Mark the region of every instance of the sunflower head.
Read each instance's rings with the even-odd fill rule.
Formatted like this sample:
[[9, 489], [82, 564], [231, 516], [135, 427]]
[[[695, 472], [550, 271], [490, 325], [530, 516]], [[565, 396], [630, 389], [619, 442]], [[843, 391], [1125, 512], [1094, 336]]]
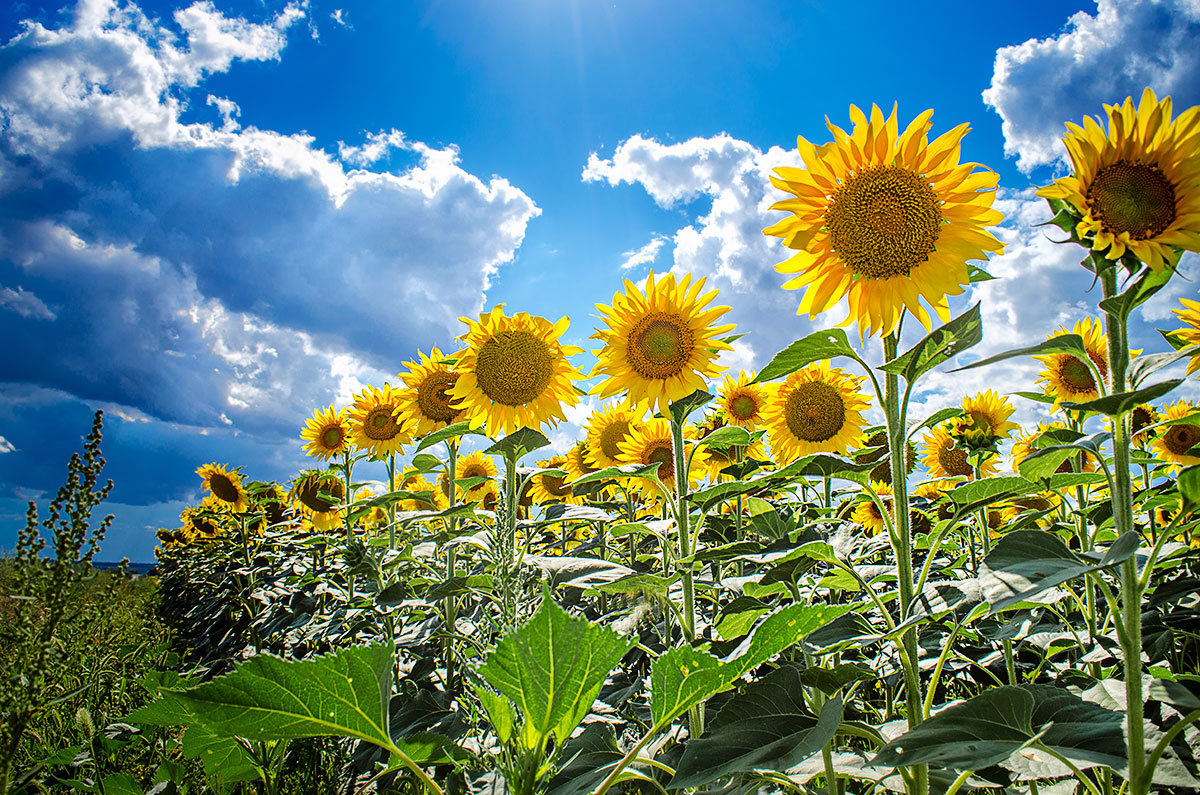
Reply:
[[1149, 442], [1149, 435], [1139, 433], [1144, 429], [1158, 422], [1162, 419], [1160, 412], [1150, 404], [1138, 404], [1131, 412], [1131, 432], [1134, 444], [1140, 448], [1145, 448]]
[[244, 514], [248, 507], [248, 496], [238, 469], [228, 469], [223, 465], [211, 463], [199, 468], [195, 473], [203, 480], [203, 486], [210, 497], [213, 505], [221, 510]]
[[355, 399], [348, 411], [351, 431], [350, 439], [354, 446], [371, 454], [372, 458], [379, 459], [401, 452], [404, 445], [412, 441], [411, 430], [411, 421], [402, 411], [399, 391], [385, 383], [383, 388], [368, 386]]
[[961, 293], [970, 280], [965, 262], [1003, 251], [1003, 244], [983, 228], [1001, 222], [1003, 215], [991, 207], [998, 175], [959, 162], [961, 141], [970, 127], [961, 124], [930, 143], [928, 138], [933, 110], [924, 111], [900, 133], [894, 107], [888, 118], [874, 105], [869, 118], [854, 105], [849, 108], [854, 127], [849, 133], [827, 121], [833, 141], [818, 147], [799, 136], [797, 146], [805, 168], [778, 167], [771, 183], [791, 196], [771, 207], [791, 214], [763, 231], [798, 253], [775, 268], [792, 277], [783, 288], [804, 290], [797, 312], [814, 318], [846, 297], [850, 311], [844, 323], [857, 322], [862, 334], [891, 333], [906, 308], [928, 329], [932, 323], [926, 304], [943, 320], [949, 320], [948, 296]]
[[782, 464], [812, 453], [823, 452], [846, 453], [848, 449], [861, 445], [865, 421], [861, 414], [869, 405], [869, 399], [859, 392], [863, 379], [830, 367], [828, 362], [817, 362], [794, 372], [772, 392], [764, 410], [764, 417], [774, 458]]
[[335, 409], [332, 404], [325, 408], [318, 408], [301, 431], [300, 438], [305, 441], [304, 450], [306, 454], [324, 461], [343, 454], [348, 451], [350, 442], [350, 425], [346, 409]]
[[719, 318], [729, 311], [729, 307], [709, 307], [717, 295], [716, 289], [702, 294], [705, 278], [693, 283], [689, 274], [677, 282], [673, 273], [657, 279], [651, 271], [643, 291], [626, 279], [624, 293], [615, 294], [611, 306], [596, 304], [607, 325], [592, 336], [604, 342], [591, 375], [606, 376], [592, 391], [606, 398], [627, 391], [629, 403], [649, 406], [665, 413], [670, 402], [705, 388], [705, 378], [713, 378], [724, 369], [715, 363], [718, 353], [731, 347], [717, 337], [734, 329], [734, 324], [716, 325]]
[[[1200, 463], [1200, 456], [1191, 454], [1192, 449], [1200, 446], [1200, 415], [1197, 415], [1195, 424], [1184, 422], [1163, 426], [1149, 446], [1157, 459], [1165, 463], [1167, 471], [1177, 470], [1182, 467]], [[1191, 416], [1197, 410], [1190, 401], [1182, 400], [1163, 408], [1163, 421], [1176, 420]]]
[[502, 305], [496, 305], [491, 312], [480, 316], [479, 321], [460, 318], [470, 329], [460, 338], [466, 347], [457, 357], [458, 378], [450, 390], [453, 408], [461, 409], [473, 428], [485, 425], [489, 434], [497, 439], [523, 426], [536, 429], [546, 422], [554, 423], [564, 419], [563, 406], [574, 406], [579, 400], [573, 381], [584, 377], [566, 358], [582, 351], [579, 347], [562, 344], [559, 340], [570, 326], [567, 316], [552, 324], [544, 318], [522, 313], [506, 318]]
[[962, 407], [963, 415], [948, 421], [950, 432], [960, 447], [973, 452], [984, 451], [995, 451], [997, 444], [1007, 438], [1013, 430], [1018, 428], [1017, 424], [1007, 419], [1016, 409], [1008, 400], [991, 389], [965, 398]]
[[[621, 444], [620, 463], [641, 465], [660, 464], [657, 473], [659, 481], [671, 492], [675, 491], [677, 477], [670, 421], [661, 417], [656, 417], [639, 424]], [[691, 468], [688, 473], [689, 485], [697, 484], [708, 462], [708, 450], [701, 446], [691, 457]], [[650, 500], [657, 499], [662, 495], [645, 479], [629, 479], [628, 485]], [[692, 447], [685, 442], [684, 461], [692, 452]]]
[[[891, 460], [882, 460], [889, 454], [886, 431], [877, 431], [867, 438], [861, 450], [855, 453], [854, 458], [858, 463], [870, 463], [879, 461], [878, 465], [870, 471], [868, 476], [871, 481], [892, 485]], [[906, 443], [906, 473], [911, 474], [915, 469], [916, 462], [915, 458], [916, 450], [915, 444], [910, 441]]]
[[345, 486], [342, 480], [331, 473], [311, 472], [301, 475], [293, 484], [290, 495], [292, 500], [304, 517], [319, 530], [328, 530], [340, 524], [342, 515], [342, 508], [346, 498]]
[[1176, 248], [1200, 251], [1200, 172], [1195, 165], [1200, 155], [1200, 107], [1191, 107], [1172, 121], [1172, 104], [1169, 96], [1159, 100], [1151, 89], [1146, 88], [1137, 107], [1130, 96], [1120, 105], [1104, 105], [1109, 130], [1093, 117], [1085, 117], [1083, 127], [1067, 122], [1068, 133], [1063, 140], [1072, 162], [1071, 174], [1036, 192], [1050, 202], [1053, 209], [1068, 216], [1067, 227], [1080, 243], [1110, 260], [1120, 260], [1128, 252], [1153, 269], [1173, 266], [1177, 259]]
[[[1062, 402], [1080, 402], [1095, 399], [1099, 393], [1096, 377], [1089, 365], [1073, 355], [1061, 353], [1034, 356], [1048, 367], [1040, 374], [1039, 381], [1045, 382], [1046, 395], [1054, 397], [1056, 410]], [[1078, 322], [1069, 330], [1063, 327], [1049, 335], [1048, 339], [1070, 334], [1077, 334], [1082, 338], [1091, 364], [1099, 373], [1102, 379], [1107, 377], [1107, 337], [1098, 321], [1089, 317]]]
[[755, 376], [753, 372], [748, 374], [742, 369], [736, 378], [730, 375], [725, 377], [718, 395], [718, 406], [728, 424], [735, 425], [750, 430], [754, 430], [762, 425], [765, 406], [770, 391], [768, 385], [752, 383]]
[[[864, 529], [870, 537], [886, 530], [886, 521], [877, 504], [869, 496], [864, 493], [863, 497], [855, 506], [850, 519]], [[893, 499], [894, 493], [890, 485], [879, 483], [873, 483], [872, 488], [876, 491], [888, 513], [889, 519], [893, 511]]]
[[[1181, 298], [1182, 309], [1172, 310], [1184, 327], [1171, 333], [1174, 338], [1181, 342], [1183, 347], [1189, 347], [1200, 344], [1200, 302]], [[1195, 354], [1190, 359], [1185, 375], [1190, 375], [1200, 369], [1200, 354]]]
[[[973, 480], [975, 473], [968, 451], [958, 445], [947, 424], [932, 427], [923, 440], [922, 445], [923, 454], [922, 462], [933, 479], [947, 479], [963, 477]], [[994, 474], [998, 469], [995, 457], [986, 457], [980, 463], [980, 473], [984, 477]]]
[[[472, 501], [481, 502], [489, 489], [495, 489], [498, 467], [492, 458], [480, 451], [474, 451], [456, 458], [455, 475], [456, 482], [471, 478], [484, 478], [487, 479], [465, 489], [456, 483], [456, 501]], [[443, 470], [439, 478], [439, 485], [444, 495], [450, 495], [447, 471]]]
[[[1059, 443], [1052, 439], [1044, 440], [1045, 434], [1056, 431], [1066, 430], [1066, 426], [1057, 421], [1049, 423], [1039, 423], [1036, 429], [1028, 434], [1019, 435], [1014, 441], [1010, 451], [1014, 472], [1021, 463], [1041, 447]], [[1056, 470], [1057, 473], [1080, 472], [1091, 472], [1095, 470], [1096, 466], [1094, 458], [1081, 452], [1078, 456], [1063, 461]]]
[[585, 423], [586, 439], [586, 449], [590, 455], [589, 463], [596, 470], [619, 465], [620, 444], [645, 417], [645, 408], [622, 402], [611, 404], [600, 410], [593, 412]]
[[[546, 505], [555, 503], [572, 504], [578, 504], [582, 501], [573, 495], [567, 476], [549, 473], [545, 474], [535, 473], [530, 479], [529, 491], [532, 502], [539, 505]], [[559, 469], [564, 471], [565, 456], [554, 456], [537, 463], [538, 469]]]
[[457, 422], [463, 410], [454, 406], [451, 392], [458, 379], [458, 373], [438, 348], [434, 347], [428, 356], [418, 350], [418, 361], [405, 362], [407, 370], [399, 375], [406, 387], [399, 392], [401, 410], [411, 421], [412, 434], [416, 437], [421, 437]]
[[191, 541], [200, 542], [206, 542], [214, 540], [225, 533], [225, 528], [219, 518], [211, 501], [205, 500], [200, 506], [184, 508], [180, 515], [182, 530]]

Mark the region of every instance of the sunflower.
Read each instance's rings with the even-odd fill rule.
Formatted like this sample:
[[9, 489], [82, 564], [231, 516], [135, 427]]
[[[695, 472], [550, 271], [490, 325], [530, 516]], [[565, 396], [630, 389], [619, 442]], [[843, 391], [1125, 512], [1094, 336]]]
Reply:
[[782, 464], [812, 453], [825, 452], [845, 454], [849, 448], [862, 444], [865, 421], [860, 412], [869, 406], [869, 399], [859, 392], [863, 378], [851, 376], [839, 369], [831, 368], [828, 362], [817, 362], [793, 373], [770, 395], [763, 413], [772, 451], [777, 461]]
[[946, 496], [951, 491], [959, 486], [961, 482], [956, 480], [942, 479], [924, 481], [912, 489], [912, 496], [921, 498], [932, 502], [936, 502]]
[[421, 473], [413, 471], [405, 474], [401, 477], [397, 478], [398, 482], [392, 490], [406, 491], [416, 495], [429, 493], [428, 499], [417, 497], [401, 500], [396, 503], [397, 510], [404, 511], [419, 511], [444, 510], [450, 506], [443, 489], [426, 479]]
[[[1172, 332], [1171, 336], [1183, 343], [1182, 347], [1188, 347], [1200, 344], [1200, 302], [1181, 298], [1180, 301], [1184, 309], [1171, 310], [1186, 327]], [[1195, 354], [1190, 359], [1185, 375], [1190, 375], [1200, 368], [1200, 354]]]
[[290, 496], [306, 519], [312, 523], [318, 530], [326, 531], [341, 524], [342, 516], [341, 508], [346, 492], [343, 481], [334, 475], [327, 473], [313, 472], [302, 476], [294, 482]]
[[[974, 479], [974, 469], [966, 451], [956, 446], [955, 440], [944, 425], [932, 427], [923, 440], [922, 447], [924, 454], [922, 462], [933, 479], [944, 479], [960, 477]], [[985, 477], [995, 474], [998, 469], [995, 457], [991, 457], [984, 460], [981, 465], [981, 474]]]
[[[855, 461], [859, 463], [881, 462], [869, 472], [868, 476], [871, 481], [892, 485], [891, 460], [881, 460], [887, 456], [889, 451], [886, 431], [877, 431], [868, 437], [861, 450], [854, 455]], [[911, 474], [915, 468], [915, 446], [910, 440], [906, 445], [906, 474]]]
[[1200, 107], [1191, 107], [1172, 122], [1172, 105], [1169, 96], [1159, 101], [1152, 89], [1146, 88], [1136, 109], [1130, 96], [1122, 105], [1104, 106], [1109, 128], [1107, 133], [1095, 119], [1085, 116], [1083, 128], [1070, 122], [1063, 140], [1072, 161], [1073, 173], [1036, 192], [1041, 197], [1068, 205], [1077, 219], [1075, 232], [1093, 251], [1104, 252], [1108, 260], [1120, 259], [1128, 250], [1156, 271], [1176, 260], [1172, 246], [1193, 251], [1200, 250]]
[[1008, 400], [991, 389], [965, 398], [962, 405], [963, 414], [949, 421], [950, 432], [961, 445], [972, 450], [993, 448], [998, 443], [1007, 438], [1012, 431], [1020, 427], [1007, 419], [1016, 409]]
[[458, 379], [458, 374], [452, 366], [444, 362], [445, 355], [435, 346], [428, 357], [418, 350], [418, 362], [405, 362], [408, 371], [398, 374], [407, 387], [399, 392], [401, 411], [413, 421], [411, 432], [417, 438], [446, 427], [458, 420], [463, 410], [452, 405], [451, 391]]
[[[474, 501], [481, 502], [490, 487], [495, 487], [498, 470], [496, 463], [481, 451], [475, 451], [465, 455], [459, 455], [456, 461], [455, 472], [456, 480], [482, 477], [486, 480], [463, 491], [461, 486], [456, 485], [457, 501]], [[449, 495], [448, 473], [444, 469], [438, 480], [443, 494]]]
[[564, 457], [563, 469], [568, 472], [568, 481], [572, 482], [599, 469], [590, 463], [594, 455], [587, 443], [581, 440], [575, 443], [567, 452]]
[[366, 387], [355, 399], [349, 410], [352, 444], [359, 449], [369, 451], [373, 458], [380, 459], [388, 455], [401, 452], [403, 445], [412, 441], [411, 430], [411, 420], [401, 412], [400, 392], [386, 383], [382, 389], [372, 386]]
[[805, 289], [797, 312], [814, 318], [847, 297], [850, 311], [842, 325], [857, 321], [861, 334], [891, 333], [906, 307], [928, 330], [932, 322], [922, 300], [943, 320], [949, 320], [948, 296], [960, 294], [969, 281], [966, 259], [986, 260], [988, 253], [1002, 253], [1004, 244], [982, 228], [1001, 222], [1003, 215], [991, 207], [999, 175], [987, 170], [975, 170], [976, 163], [959, 164], [960, 144], [970, 125], [962, 124], [929, 143], [932, 109], [921, 114], [899, 135], [895, 107], [887, 120], [877, 106], [872, 107], [870, 120], [853, 104], [849, 111], [854, 127], [850, 134], [827, 122], [834, 141], [818, 147], [799, 136], [797, 146], [806, 168], [778, 167], [771, 183], [793, 196], [771, 207], [793, 213], [763, 231], [799, 253], [775, 267], [779, 273], [795, 275], [783, 285], [785, 289]]
[[[1036, 429], [1028, 434], [1018, 436], [1014, 441], [1010, 451], [1013, 469], [1017, 470], [1020, 464], [1042, 446], [1048, 446], [1039, 443], [1043, 436], [1050, 431], [1065, 430], [1065, 426], [1060, 421], [1050, 423], [1039, 423]], [[1084, 472], [1091, 472], [1095, 470], [1096, 464], [1093, 457], [1084, 453], [1079, 453], [1075, 458], [1074, 462], [1069, 458], [1057, 467], [1056, 473], [1064, 473], [1077, 471]]]
[[590, 464], [596, 469], [619, 466], [620, 444], [644, 418], [645, 413], [644, 408], [625, 403], [615, 403], [601, 410], [592, 413], [585, 424], [586, 434], [586, 448], [590, 454]]
[[[574, 496], [566, 478], [562, 475], [535, 473], [530, 479], [529, 494], [534, 504], [545, 505], [553, 503], [580, 504], [582, 501]], [[538, 462], [537, 467], [541, 469], [562, 469], [565, 462], [565, 456], [552, 456], [551, 458]]]
[[769, 387], [764, 384], [753, 384], [754, 373], [747, 374], [743, 369], [736, 377], [726, 376], [722, 384], [718, 398], [718, 406], [728, 423], [750, 430], [754, 430], [762, 425], [764, 408], [769, 394]]
[[591, 391], [605, 398], [627, 391], [631, 402], [638, 405], [649, 404], [664, 413], [670, 402], [706, 387], [705, 378], [714, 377], [725, 369], [714, 363], [717, 355], [731, 346], [716, 337], [733, 329], [735, 324], [713, 325], [731, 308], [723, 306], [707, 307], [718, 296], [715, 290], [702, 294], [705, 278], [693, 283], [689, 274], [677, 283], [673, 272], [656, 281], [652, 271], [647, 280], [644, 293], [630, 281], [625, 281], [625, 293], [615, 293], [611, 306], [596, 304], [608, 327], [591, 336], [604, 342], [591, 375], [607, 376]]
[[[624, 464], [648, 465], [658, 463], [658, 478], [669, 492], [674, 492], [676, 475], [670, 421], [661, 417], [655, 417], [637, 426], [620, 445], [621, 455], [619, 461]], [[695, 451], [688, 474], [689, 486], [696, 485], [704, 472], [709, 455], [707, 449], [702, 447]], [[661, 497], [659, 491], [641, 478], [630, 478], [627, 484], [645, 497], [653, 500]], [[691, 452], [691, 447], [685, 443], [684, 460]]]
[[241, 475], [237, 469], [228, 470], [225, 466], [211, 463], [198, 468], [196, 474], [203, 479], [203, 486], [213, 499], [215, 507], [236, 513], [244, 513], [248, 507], [247, 493], [243, 485]]
[[[857, 504], [851, 515], [851, 521], [863, 527], [870, 537], [885, 531], [886, 527], [884, 516], [880, 513], [879, 506], [868, 496], [864, 495], [863, 499]], [[893, 511], [893, 490], [890, 485], [883, 483], [872, 483], [872, 487], [883, 502], [888, 514], [888, 521], [890, 521]]]
[[225, 528], [221, 525], [212, 511], [208, 502], [204, 502], [198, 507], [185, 507], [180, 513], [181, 528], [189, 543], [194, 542], [206, 542], [214, 540], [225, 532]]
[[[367, 510], [357, 518], [356, 523], [361, 527], [368, 530], [387, 525], [388, 515], [385, 507], [375, 506]], [[365, 487], [356, 490], [354, 502], [359, 503], [364, 503], [374, 499], [380, 495], [374, 492], [371, 488]], [[359, 508], [364, 507], [359, 504]]]
[[1053, 491], [1044, 491], [1033, 494], [1015, 498], [999, 505], [1000, 520], [1002, 525], [1009, 525], [1016, 521], [1019, 517], [1028, 512], [1044, 514], [1035, 521], [1039, 526], [1048, 527], [1054, 524], [1055, 518], [1052, 511], [1062, 503], [1061, 495]]
[[350, 426], [345, 409], [337, 409], [331, 404], [326, 409], [317, 408], [302, 430], [300, 436], [306, 443], [303, 450], [308, 455], [324, 461], [344, 453], [349, 449]]
[[1160, 412], [1149, 404], [1138, 404], [1132, 410], [1130, 415], [1131, 423], [1131, 428], [1130, 432], [1133, 444], [1144, 450], [1149, 442], [1149, 435], [1138, 433], [1143, 429], [1162, 420]]
[[[1060, 402], [1084, 402], [1098, 397], [1098, 386], [1092, 370], [1076, 356], [1063, 353], [1034, 356], [1048, 367], [1040, 374], [1039, 381], [1044, 381], [1046, 394], [1055, 398], [1054, 407], [1058, 409]], [[1078, 334], [1082, 339], [1089, 358], [1103, 378], [1107, 378], [1107, 338], [1097, 320], [1089, 317], [1078, 322], [1069, 330], [1063, 327], [1049, 335], [1048, 339], [1069, 334]]]
[[[730, 476], [722, 474], [723, 470], [737, 462], [735, 447], [721, 448], [704, 446], [708, 453], [706, 472], [707, 477], [714, 482], [731, 478]], [[742, 449], [743, 459], [753, 459], [757, 461], [769, 461], [769, 455], [762, 437], [760, 437]]]
[[563, 317], [554, 325], [544, 318], [522, 313], [506, 318], [502, 303], [476, 321], [460, 317], [470, 330], [460, 337], [467, 347], [458, 357], [456, 367], [460, 375], [449, 391], [454, 407], [463, 410], [473, 429], [485, 424], [489, 434], [496, 439], [522, 427], [538, 428], [547, 421], [565, 420], [563, 405], [574, 406], [579, 400], [572, 382], [584, 377], [566, 358], [582, 351], [579, 347], [560, 344], [559, 339], [569, 327], [569, 318]]
[[[1190, 450], [1200, 444], [1200, 417], [1196, 424], [1180, 423], [1163, 427], [1150, 446], [1155, 457], [1167, 464], [1166, 471], [1177, 470], [1182, 467], [1200, 463], [1200, 456], [1188, 455]], [[1163, 421], [1176, 420], [1190, 415], [1196, 410], [1190, 401], [1182, 400], [1163, 408]]]

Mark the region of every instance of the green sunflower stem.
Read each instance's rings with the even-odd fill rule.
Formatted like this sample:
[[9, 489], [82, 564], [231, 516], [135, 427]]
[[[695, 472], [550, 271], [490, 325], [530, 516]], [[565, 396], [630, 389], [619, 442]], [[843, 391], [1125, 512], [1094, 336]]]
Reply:
[[[680, 574], [683, 593], [682, 626], [685, 640], [689, 643], [694, 642], [696, 636], [695, 625], [695, 601], [692, 563], [680, 564], [681, 560], [689, 558], [692, 553], [689, 523], [688, 497], [688, 471], [684, 448], [682, 423], [672, 418], [670, 422], [674, 460], [676, 508], [675, 517], [678, 530], [679, 555], [676, 562]], [[690, 736], [698, 737], [702, 734], [704, 725], [703, 714], [704, 706], [702, 702], [689, 710], [689, 724]]]
[[[447, 632], [444, 651], [446, 671], [446, 686], [448, 692], [453, 692], [456, 667], [454, 641], [456, 622], [456, 599], [452, 596], [448, 596], [443, 603], [444, 619]], [[455, 481], [458, 446], [457, 440], [447, 440], [447, 474], [451, 492], [453, 495]], [[452, 581], [456, 576], [456, 546], [449, 546], [446, 552], [446, 581]], [[458, 524], [457, 517], [452, 517], [448, 522], [452, 541]]]
[[505, 500], [504, 529], [501, 554], [504, 601], [504, 628], [506, 632], [511, 631], [516, 628], [516, 607], [512, 581], [515, 576], [515, 566], [517, 558], [517, 536], [516, 532], [518, 501], [517, 474], [517, 458], [511, 451], [505, 454]]
[[[890, 535], [896, 560], [899, 594], [899, 622], [906, 620], [914, 600], [914, 580], [912, 564], [912, 548], [906, 466], [906, 428], [905, 415], [907, 406], [902, 406], [899, 376], [885, 372], [884, 404], [893, 488], [894, 532]], [[900, 659], [905, 675], [905, 697], [909, 727], [914, 728], [921, 723], [923, 715], [923, 701], [919, 676], [917, 630], [914, 626], [907, 629], [901, 637], [902, 654]], [[911, 793], [923, 795], [928, 791], [928, 775], [926, 766], [914, 766]], [[898, 346], [898, 335], [893, 332], [883, 337], [884, 361], [890, 361], [896, 358]]]
[[[353, 541], [353, 531], [350, 520], [350, 511], [349, 506], [352, 500], [351, 457], [348, 449], [343, 455], [345, 493], [344, 498], [345, 504], [343, 513], [347, 552], [348, 552]], [[355, 590], [355, 577], [353, 573], [347, 571], [347, 601], [353, 601]]]
[[[1121, 620], [1125, 630], [1122, 634], [1127, 711], [1126, 737], [1129, 768], [1129, 795], [1145, 795], [1148, 791], [1150, 777], [1145, 774], [1146, 765], [1141, 654], [1142, 646], [1141, 605], [1142, 589], [1137, 570], [1136, 555], [1123, 562], [1121, 570]], [[1112, 419], [1113, 437], [1113, 522], [1117, 535], [1133, 530], [1130, 421], [1128, 414]], [[1105, 321], [1108, 343], [1109, 395], [1125, 391], [1129, 356], [1126, 317], [1118, 311], [1105, 311]], [[1116, 263], [1106, 263], [1100, 274], [1105, 300], [1118, 295]]]

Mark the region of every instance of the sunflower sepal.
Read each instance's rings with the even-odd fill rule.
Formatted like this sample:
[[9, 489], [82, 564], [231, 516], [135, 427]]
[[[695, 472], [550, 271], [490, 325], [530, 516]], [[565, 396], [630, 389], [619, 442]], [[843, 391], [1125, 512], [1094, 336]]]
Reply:
[[967, 263], [968, 275], [969, 284], [973, 284], [995, 280], [998, 278], [986, 270], [978, 266], [971, 263]]
[[1183, 383], [1185, 379], [1172, 379], [1141, 389], [1105, 395], [1096, 399], [1083, 402], [1064, 402], [1060, 404], [1064, 409], [1082, 412], [1095, 412], [1111, 417], [1119, 417], [1133, 410], [1137, 405], [1153, 401], [1167, 394]]
[[894, 359], [881, 365], [878, 369], [888, 373], [902, 376], [908, 384], [912, 384], [924, 374], [958, 354], [971, 348], [982, 340], [981, 304], [977, 302], [974, 306], [942, 326], [932, 331], [907, 351]]

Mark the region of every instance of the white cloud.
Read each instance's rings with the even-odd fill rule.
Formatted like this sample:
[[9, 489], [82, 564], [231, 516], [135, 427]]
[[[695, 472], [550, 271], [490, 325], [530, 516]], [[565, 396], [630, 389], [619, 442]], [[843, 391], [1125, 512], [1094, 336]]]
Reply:
[[1200, 102], [1200, 4], [1194, 0], [1099, 0], [1095, 15], [1081, 11], [1070, 17], [1062, 34], [1044, 39], [1033, 39], [997, 50], [991, 87], [983, 92], [983, 99], [1002, 116], [1006, 154], [1018, 156], [1018, 165], [1024, 172], [1066, 156], [1060, 141], [1066, 120], [1080, 123], [1083, 116], [1103, 113], [1102, 105], [1121, 102], [1130, 95], [1136, 102], [1147, 85], [1161, 96], [1171, 93], [1179, 110]]
[[5, 454], [15, 452], [16, 448], [6, 439], [2, 436], [0, 436], [0, 454]]
[[656, 259], [660, 250], [666, 241], [664, 236], [655, 236], [652, 240], [637, 249], [622, 253], [623, 260], [619, 267], [623, 270], [630, 270], [644, 265], [653, 263]]
[[0, 287], [0, 307], [16, 313], [21, 316], [27, 318], [54, 321], [58, 316], [37, 296], [18, 285], [15, 291], [7, 287]]
[[[539, 209], [527, 195], [499, 176], [483, 180], [461, 168], [456, 147], [437, 148], [406, 139], [400, 131], [369, 133], [361, 145], [340, 144], [335, 158], [310, 137], [238, 125], [241, 109], [233, 100], [201, 91], [203, 79], [240, 61], [280, 59], [289, 28], [305, 16], [305, 4], [293, 4], [262, 23], [224, 16], [208, 1], [175, 12], [173, 29], [152, 21], [135, 5], [86, 0], [66, 26], [53, 30], [32, 22], [4, 48], [0, 75], [0, 256], [15, 265], [24, 287], [0, 294], [1, 315], [0, 332], [39, 336], [44, 351], [12, 363], [0, 351], [0, 365], [28, 380], [98, 401], [112, 401], [171, 421], [290, 428], [316, 404], [348, 400], [350, 391], [389, 376], [420, 347], [445, 346], [459, 331], [458, 317], [481, 311], [492, 275], [514, 256]], [[216, 107], [219, 123], [184, 123], [180, 117], [194, 99]], [[393, 172], [370, 170], [395, 147], [410, 153], [411, 166]], [[80, 308], [48, 319], [51, 305]], [[41, 216], [23, 210], [36, 197]], [[43, 325], [36, 333], [27, 324], [40, 317]]]

